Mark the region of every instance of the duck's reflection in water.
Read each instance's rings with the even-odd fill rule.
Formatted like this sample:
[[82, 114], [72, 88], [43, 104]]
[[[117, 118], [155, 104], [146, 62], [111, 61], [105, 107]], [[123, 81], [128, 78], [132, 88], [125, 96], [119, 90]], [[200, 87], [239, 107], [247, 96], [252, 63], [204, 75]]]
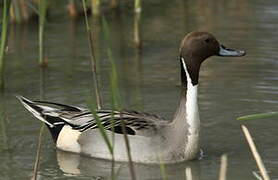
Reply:
[[[57, 158], [58, 164], [60, 168], [63, 172], [67, 174], [74, 175], [98, 177], [101, 179], [111, 179], [111, 174], [112, 162], [107, 160], [91, 158], [85, 157], [80, 155], [62, 151], [57, 150]], [[164, 165], [165, 169], [165, 173], [168, 179], [178, 180], [180, 179], [184, 180], [188, 178], [186, 178], [186, 167], [190, 167], [192, 174], [192, 179], [196, 180], [200, 180], [200, 164], [197, 160], [188, 162], [173, 164]], [[140, 164], [134, 163], [134, 166], [137, 179], [142, 180], [148, 180], [163, 179], [163, 177], [160, 165], [152, 165]], [[128, 163], [119, 162], [115, 162], [114, 167], [114, 171], [116, 175], [117, 179], [125, 180], [126, 179], [131, 179]]]

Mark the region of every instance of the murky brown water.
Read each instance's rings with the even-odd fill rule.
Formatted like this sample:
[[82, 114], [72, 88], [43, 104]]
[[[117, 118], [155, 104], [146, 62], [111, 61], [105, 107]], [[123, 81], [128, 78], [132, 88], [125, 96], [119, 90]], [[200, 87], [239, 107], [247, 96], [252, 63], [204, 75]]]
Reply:
[[[179, 72], [177, 56], [178, 48], [181, 38], [188, 32], [201, 29], [211, 32], [225, 45], [246, 50], [248, 55], [239, 59], [214, 57], [204, 63], [200, 76], [200, 92], [199, 100], [202, 129], [201, 145], [205, 152], [205, 156], [202, 160], [166, 166], [166, 172], [169, 179], [185, 179], [185, 166], [191, 166], [194, 180], [206, 180], [217, 179], [218, 175], [220, 156], [224, 153], [228, 153], [228, 179], [247, 180], [255, 179], [251, 171], [258, 171], [240, 128], [240, 123], [234, 119], [241, 115], [272, 111], [277, 111], [278, 107], [278, 42], [277, 30], [278, 26], [278, 2], [274, 0], [263, 1], [239, 0], [232, 0], [228, 1], [218, 0], [211, 2], [199, 0], [178, 1], [180, 0], [167, 1], [153, 0], [144, 2], [142, 21], [143, 37], [144, 42], [142, 57], [138, 56], [132, 46], [133, 28], [133, 14], [128, 8], [133, 4], [123, 3], [122, 12], [106, 15], [110, 25], [112, 46], [119, 75], [123, 106], [155, 113], [170, 118], [174, 112], [179, 92]], [[37, 66], [38, 53], [37, 28], [35, 23], [19, 26], [12, 26], [9, 38], [9, 47], [10, 51], [6, 59], [6, 91], [1, 96], [0, 109], [1, 115], [0, 132], [0, 179], [30, 179], [36, 154], [37, 138], [41, 124], [26, 111], [15, 98], [13, 94], [20, 94], [33, 99], [43, 98], [51, 101], [86, 106], [86, 102], [92, 91], [92, 74], [90, 70], [90, 56], [85, 28], [82, 17], [75, 22], [69, 20], [60, 10], [51, 16], [46, 28], [46, 51], [49, 62], [49, 67], [44, 73]], [[38, 175], [43, 179], [95, 179], [100, 178], [109, 179], [111, 168], [110, 162], [82, 157], [73, 154], [56, 151], [49, 134], [46, 129], [44, 135], [40, 170]], [[278, 123], [277, 119], [266, 119], [246, 122], [254, 138], [272, 179], [278, 179], [278, 135], [277, 131]], [[98, 36], [95, 40], [99, 62], [101, 85], [101, 92], [104, 100], [105, 108], [110, 106], [110, 92], [109, 81], [110, 67], [106, 53], [106, 44], [102, 37], [102, 30], [100, 26], [96, 26], [96, 32]], [[155, 166], [136, 165], [136, 172], [139, 179], [160, 179], [160, 168]], [[120, 169], [118, 179], [129, 179], [129, 173], [127, 164], [117, 164], [115, 168]]]

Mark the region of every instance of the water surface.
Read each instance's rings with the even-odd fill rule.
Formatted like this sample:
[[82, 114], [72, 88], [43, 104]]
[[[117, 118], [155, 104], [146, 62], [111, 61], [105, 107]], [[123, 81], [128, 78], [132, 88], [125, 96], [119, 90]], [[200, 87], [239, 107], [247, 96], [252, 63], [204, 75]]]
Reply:
[[[248, 180], [254, 179], [251, 171], [258, 171], [240, 128], [240, 122], [235, 120], [237, 116], [255, 113], [277, 111], [278, 107], [278, 98], [277, 94], [278, 86], [278, 54], [277, 33], [278, 3], [274, 0], [265, 1], [237, 0], [224, 1], [218, 0], [211, 2], [199, 0], [178, 1], [180, 0], [166, 1], [153, 0], [144, 2], [142, 21], [143, 52], [141, 57], [133, 47], [133, 13], [129, 8], [133, 6], [124, 0], [120, 11], [116, 13], [107, 12], [106, 16], [110, 26], [112, 50], [118, 71], [122, 103], [123, 107], [156, 113], [170, 119], [175, 110], [179, 93], [179, 72], [178, 49], [181, 38], [187, 33], [194, 30], [205, 30], [214, 34], [220, 42], [229, 47], [239, 48], [247, 51], [247, 55], [242, 58], [229, 58], [213, 57], [204, 63], [200, 71], [199, 103], [202, 126], [201, 137], [201, 145], [205, 152], [204, 159], [174, 165], [166, 166], [166, 172], [169, 179], [185, 179], [185, 166], [191, 166], [194, 180], [207, 180], [216, 179], [218, 175], [220, 156], [224, 153], [228, 154], [228, 179]], [[27, 179], [31, 178], [36, 151], [38, 135], [41, 123], [34, 118], [19, 104], [14, 95], [20, 94], [33, 99], [43, 99], [56, 102], [86, 106], [88, 97], [93, 93], [93, 79], [90, 67], [90, 55], [84, 22], [82, 18], [74, 22], [68, 19], [66, 15], [61, 10], [53, 12], [46, 27], [46, 54], [50, 65], [44, 72], [37, 66], [38, 52], [38, 33], [36, 23], [11, 27], [9, 37], [9, 52], [6, 59], [6, 91], [1, 94], [0, 111], [1, 115], [0, 132], [0, 179]], [[57, 151], [47, 130], [44, 131], [41, 160], [39, 175], [42, 179], [109, 179], [111, 168], [110, 162], [78, 156], [74, 154]], [[278, 178], [278, 146], [277, 119], [268, 119], [251, 121], [246, 123], [252, 134], [273, 180]], [[99, 60], [99, 75], [104, 106], [110, 108], [110, 86], [109, 82], [111, 67], [107, 58], [106, 48], [108, 44], [104, 41], [101, 27], [96, 22], [95, 31], [95, 38], [96, 54]], [[161, 179], [159, 167], [138, 164], [135, 169], [139, 179]], [[130, 179], [127, 164], [118, 163], [115, 168], [119, 170], [119, 179]]]

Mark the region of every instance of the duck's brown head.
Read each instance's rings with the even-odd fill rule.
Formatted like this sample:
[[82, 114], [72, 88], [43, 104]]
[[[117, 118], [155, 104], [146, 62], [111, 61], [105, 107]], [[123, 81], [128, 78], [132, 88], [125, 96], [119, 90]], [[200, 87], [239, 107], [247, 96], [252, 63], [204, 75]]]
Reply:
[[237, 57], [244, 56], [246, 52], [239, 50], [237, 50], [229, 49], [219, 43], [213, 35], [207, 32], [200, 32], [196, 31], [190, 33], [185, 36], [181, 43], [180, 48], [180, 56], [181, 60], [185, 63], [189, 74], [192, 79], [192, 83], [195, 84], [193, 85], [198, 84], [198, 80], [199, 70], [200, 66], [203, 61], [211, 56], [217, 55], [215, 56]]

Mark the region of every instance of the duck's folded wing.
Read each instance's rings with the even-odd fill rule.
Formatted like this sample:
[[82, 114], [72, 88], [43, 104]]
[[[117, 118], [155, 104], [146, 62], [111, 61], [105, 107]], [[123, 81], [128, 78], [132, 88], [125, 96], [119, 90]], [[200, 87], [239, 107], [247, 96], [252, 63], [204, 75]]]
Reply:
[[154, 130], [158, 129], [161, 125], [165, 124], [160, 117], [151, 114], [135, 111], [130, 111], [126, 110], [122, 111], [102, 110], [98, 110], [93, 115], [88, 109], [56, 103], [44, 101], [32, 101], [27, 99], [22, 96], [16, 96], [21, 101], [25, 108], [29, 111], [36, 117], [47, 124], [51, 128], [55, 126], [65, 125], [69, 125], [74, 129], [83, 132], [89, 130], [99, 128], [100, 124], [104, 129], [113, 131], [117, 133], [123, 134], [122, 121], [125, 126], [125, 131], [131, 135], [140, 134], [144, 135], [152, 133]]
[[161, 118], [157, 116], [145, 113], [134, 111], [121, 111], [101, 110], [97, 111], [94, 116], [89, 110], [81, 112], [83, 113], [71, 115], [70, 113], [61, 113], [60, 117], [75, 129], [83, 132], [90, 129], [94, 129], [99, 127], [98, 122], [102, 125], [104, 129], [109, 130], [114, 129], [115, 133], [122, 133], [122, 121], [125, 125], [126, 133], [134, 135], [138, 133], [135, 132], [146, 130], [155, 130], [157, 123], [161, 122]]

